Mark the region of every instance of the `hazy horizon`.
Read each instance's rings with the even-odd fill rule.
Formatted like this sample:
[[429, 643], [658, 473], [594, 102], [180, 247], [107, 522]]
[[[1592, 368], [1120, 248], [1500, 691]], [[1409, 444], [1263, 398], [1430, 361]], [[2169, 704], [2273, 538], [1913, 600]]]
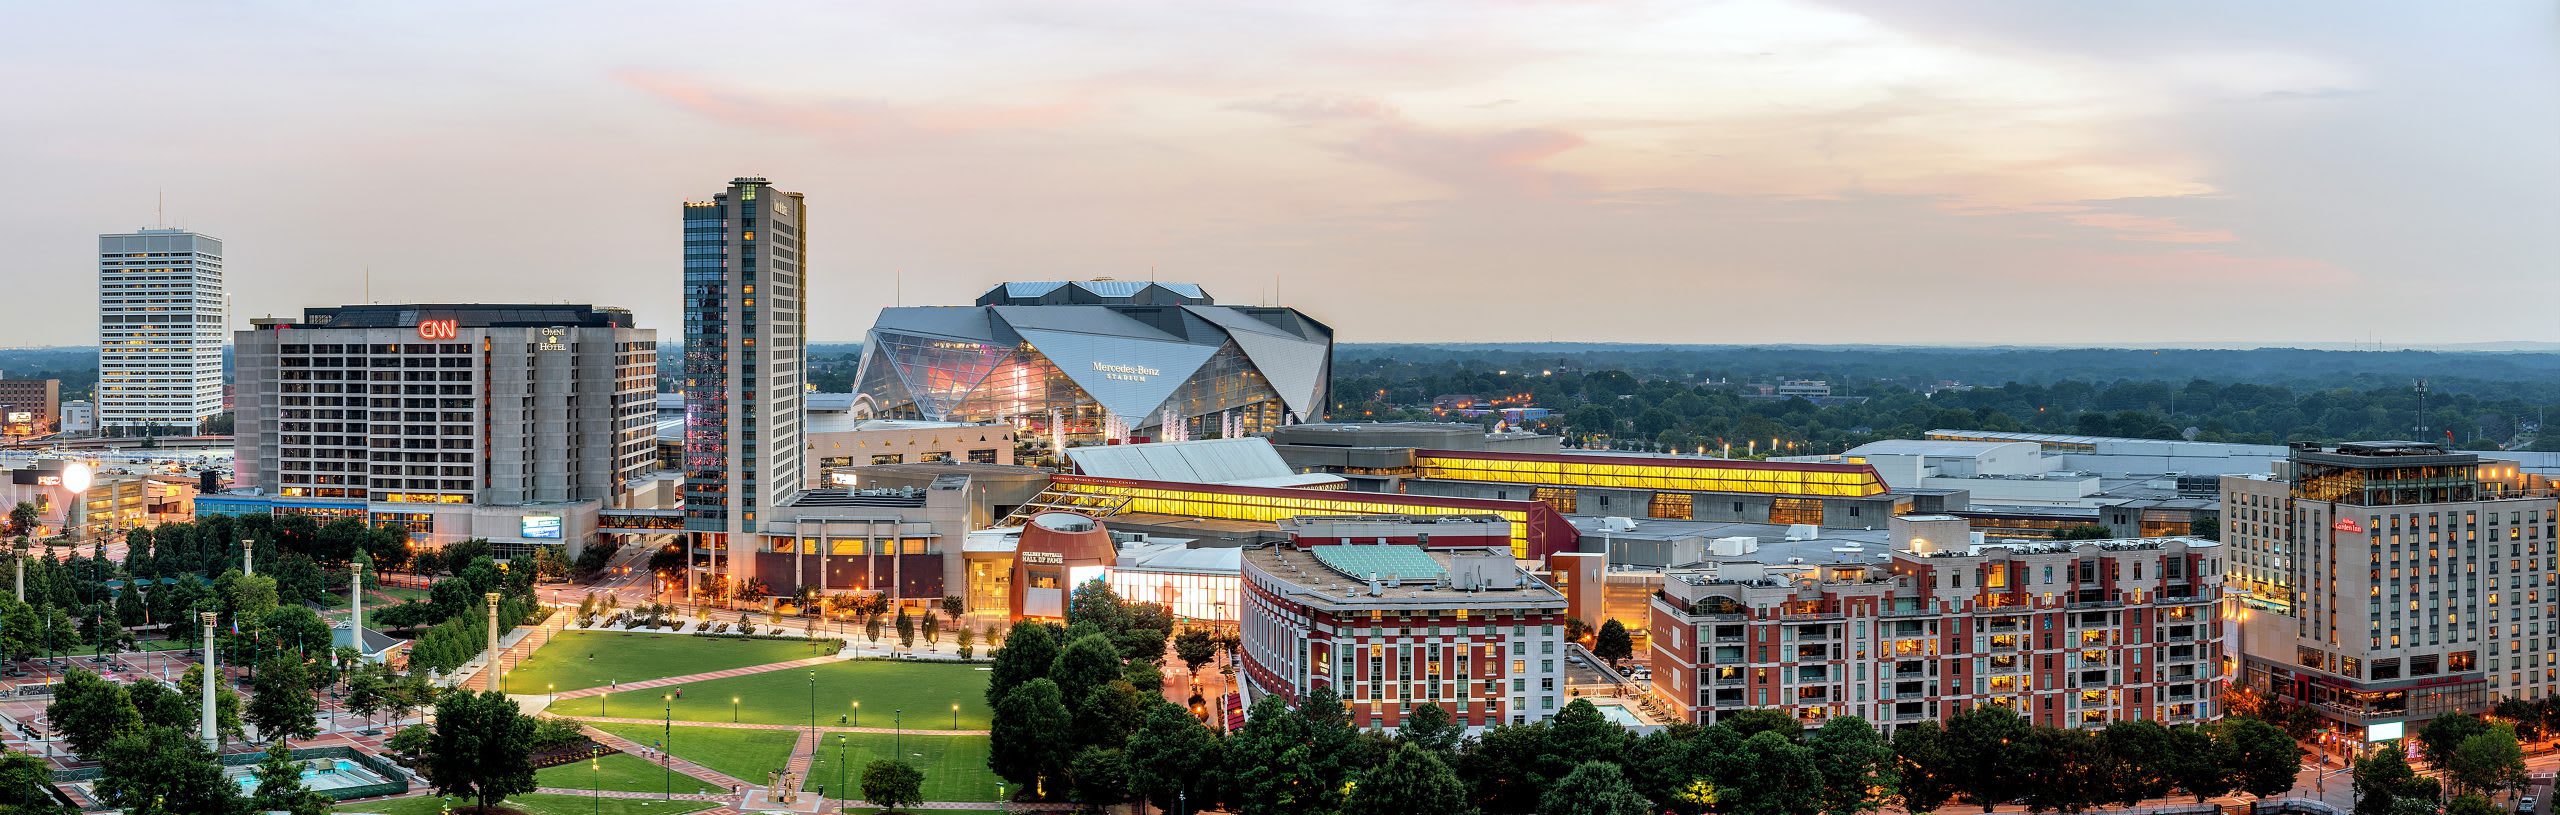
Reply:
[[2541, 306], [2560, 292], [2560, 10], [2523, 0], [2428, 6], [2171, 2], [2135, 5], [1750, 0], [1717, 3], [1095, 4], [772, 5], [732, 10], [664, 3], [388, 6], [62, 4], [25, 8], [0, 40], [0, 64], [27, 78], [0, 116], [0, 146], [22, 191], [0, 207], [0, 255], [21, 303], [0, 347], [95, 344], [95, 235], [166, 222], [225, 239], [233, 322], [367, 299], [379, 302], [585, 302], [626, 307], [668, 341], [678, 333], [679, 207], [747, 174], [808, 195], [813, 342], [856, 342], [881, 306], [966, 303], [996, 281], [1101, 277], [1195, 281], [1225, 302], [1283, 301], [1335, 326], [1344, 342], [2101, 347], [2410, 347], [2560, 341], [2560, 321]]

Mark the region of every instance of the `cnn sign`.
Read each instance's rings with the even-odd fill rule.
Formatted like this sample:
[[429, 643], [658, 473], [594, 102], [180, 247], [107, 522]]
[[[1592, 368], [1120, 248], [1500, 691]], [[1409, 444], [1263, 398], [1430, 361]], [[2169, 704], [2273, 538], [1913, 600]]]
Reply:
[[433, 320], [421, 320], [417, 326], [417, 334], [421, 339], [433, 341], [458, 339], [458, 328], [457, 321], [452, 319], [435, 319]]

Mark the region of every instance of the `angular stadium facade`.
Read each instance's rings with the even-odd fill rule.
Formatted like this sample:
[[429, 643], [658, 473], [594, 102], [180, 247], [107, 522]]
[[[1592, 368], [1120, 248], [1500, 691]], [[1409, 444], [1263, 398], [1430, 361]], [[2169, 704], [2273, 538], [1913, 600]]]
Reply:
[[1099, 280], [1002, 284], [970, 306], [885, 308], [868, 334], [857, 380], [857, 411], [884, 418], [993, 422], [1013, 425], [1028, 439], [1047, 437], [1055, 448], [1074, 442], [1195, 439], [1260, 433], [1285, 424], [1321, 420], [1326, 413], [1333, 330], [1292, 308], [1220, 306], [1195, 284]]

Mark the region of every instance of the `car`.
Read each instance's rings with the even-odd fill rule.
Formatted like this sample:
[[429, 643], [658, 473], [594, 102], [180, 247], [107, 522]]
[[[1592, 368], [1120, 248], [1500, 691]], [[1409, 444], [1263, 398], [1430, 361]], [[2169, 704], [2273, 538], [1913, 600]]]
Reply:
[[2519, 801], [2517, 807], [2517, 811], [2521, 813], [2535, 813], [2537, 810], [2537, 799], [2532, 796], [2526, 796]]

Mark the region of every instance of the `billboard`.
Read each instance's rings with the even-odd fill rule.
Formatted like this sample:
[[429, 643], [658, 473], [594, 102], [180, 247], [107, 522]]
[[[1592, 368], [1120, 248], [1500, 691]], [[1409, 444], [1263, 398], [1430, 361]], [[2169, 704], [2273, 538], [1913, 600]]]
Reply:
[[520, 518], [520, 536], [529, 539], [561, 539], [563, 523], [561, 516], [551, 515], [527, 515]]
[[2367, 725], [2365, 739], [2368, 743], [2392, 740], [2403, 738], [2405, 730], [2405, 722], [2399, 721], [2391, 721], [2371, 724]]

